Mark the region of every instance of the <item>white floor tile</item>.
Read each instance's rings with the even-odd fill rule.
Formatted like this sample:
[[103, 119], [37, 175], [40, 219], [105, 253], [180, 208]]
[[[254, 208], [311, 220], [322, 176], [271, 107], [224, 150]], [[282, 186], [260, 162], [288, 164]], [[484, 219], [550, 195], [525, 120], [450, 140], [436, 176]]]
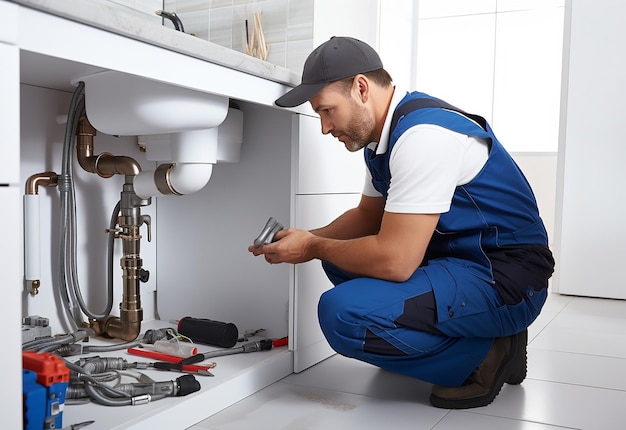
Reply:
[[575, 297], [562, 295], [556, 293], [550, 292], [542, 310], [542, 313], [547, 312], [553, 313], [557, 313], [563, 310], [571, 301], [575, 299]]
[[282, 380], [287, 383], [307, 386], [383, 398], [387, 400], [405, 400], [427, 404], [431, 389], [431, 384], [405, 376], [386, 371], [372, 365], [338, 355], [334, 356], [300, 374], [293, 374]]
[[563, 430], [567, 427], [549, 425], [535, 422], [523, 421], [499, 417], [483, 415], [464, 411], [450, 411], [432, 430], [456, 430], [460, 429], [467, 430], [484, 430], [488, 429], [509, 430]]
[[351, 430], [405, 428], [409, 425], [411, 429], [431, 429], [448, 412], [410, 401], [390, 400], [301, 386], [279, 382], [196, 425], [202, 429], [221, 430], [249, 430], [253, 428], [279, 430], [323, 430], [334, 429]]
[[605, 357], [583, 354], [579, 354], [528, 348], [528, 378], [569, 384], [608, 389], [626, 391], [626, 360], [619, 358]]
[[528, 376], [521, 386], [506, 386], [490, 406], [463, 411], [448, 411], [429, 406], [430, 384], [382, 370], [368, 364], [336, 355], [300, 374], [294, 374], [194, 426], [189, 430], [247, 430], [251, 428], [279, 430], [358, 429], [419, 429], [448, 430], [460, 428], [467, 430], [492, 429], [537, 430], [570, 429], [625, 429], [626, 416], [626, 301], [572, 297], [551, 294], [541, 315], [529, 329]]
[[571, 296], [565, 296], [553, 293], [550, 293], [544, 305], [540, 314], [529, 328], [529, 343], [549, 324], [554, 320], [573, 299]]
[[472, 412], [512, 419], [580, 429], [623, 429], [626, 421], [626, 392], [527, 379], [521, 386], [512, 386], [506, 385], [494, 403], [486, 407], [473, 409]]
[[626, 358], [626, 301], [584, 298], [575, 298], [534, 338], [530, 344], [533, 348], [546, 349], [565, 352], [613, 357]]

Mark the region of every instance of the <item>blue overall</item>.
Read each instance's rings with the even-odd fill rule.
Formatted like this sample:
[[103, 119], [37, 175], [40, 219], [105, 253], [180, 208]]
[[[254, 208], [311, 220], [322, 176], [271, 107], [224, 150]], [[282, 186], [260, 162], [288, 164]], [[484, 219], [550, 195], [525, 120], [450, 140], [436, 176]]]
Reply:
[[371, 173], [374, 187], [386, 198], [391, 178], [389, 158], [395, 143], [406, 130], [418, 124], [434, 124], [462, 134], [485, 139], [489, 145], [488, 161], [478, 175], [467, 184], [456, 187], [449, 211], [441, 215], [422, 264], [406, 282], [395, 282], [357, 276], [324, 262], [323, 266], [334, 287], [322, 295], [318, 307], [320, 325], [331, 347], [340, 354], [367, 362], [382, 368], [440, 385], [459, 386], [483, 360], [497, 337], [510, 336], [527, 328], [538, 315], [547, 296], [547, 282], [552, 273], [554, 262], [547, 247], [547, 236], [532, 190], [519, 168], [499, 142], [484, 119], [463, 112], [424, 93], [408, 93], [395, 110], [387, 152], [379, 155], [365, 147], [365, 161]]

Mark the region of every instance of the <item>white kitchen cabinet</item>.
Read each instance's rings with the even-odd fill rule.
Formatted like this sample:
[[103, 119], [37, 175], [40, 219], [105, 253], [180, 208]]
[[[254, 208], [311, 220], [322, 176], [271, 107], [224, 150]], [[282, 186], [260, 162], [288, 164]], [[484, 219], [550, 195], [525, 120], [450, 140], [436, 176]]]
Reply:
[[23, 273], [21, 261], [23, 253], [20, 212], [21, 200], [20, 193], [22, 189], [19, 183], [20, 164], [19, 125], [19, 49], [15, 45], [17, 38], [17, 27], [15, 23], [17, 12], [17, 6], [0, 2], [0, 14], [9, 21], [0, 30], [0, 56], [2, 63], [0, 70], [0, 129], [2, 133], [0, 140], [0, 204], [2, 208], [0, 212], [0, 224], [3, 229], [3, 240], [0, 249], [0, 273], [2, 273], [2, 288], [0, 288], [0, 302], [4, 304], [0, 319], [0, 323], [4, 329], [3, 344], [3, 364], [5, 383], [3, 407], [3, 425], [7, 428], [21, 428], [21, 413], [22, 401], [21, 386], [22, 382], [21, 355], [17, 353], [21, 347], [21, 288]]
[[621, 42], [626, 36], [623, 18], [626, 14], [626, 3], [609, 0], [571, 0], [566, 3], [566, 22], [562, 109], [560, 128], [555, 247], [556, 271], [553, 286], [558, 293], [587, 296], [626, 299], [626, 285], [622, 270], [624, 262], [624, 242], [626, 238], [626, 225], [623, 214], [626, 209], [622, 193], [626, 177], [624, 162], [626, 158], [626, 131], [623, 126], [623, 113], [626, 109], [626, 83], [624, 79], [626, 72], [626, 63], [621, 53]]
[[[173, 319], [192, 316], [236, 323], [240, 330], [263, 328], [270, 337], [290, 336], [290, 346], [256, 354], [243, 354], [219, 361], [214, 378], [203, 379], [201, 391], [182, 398], [165, 399], [138, 407], [67, 406], [64, 412], [64, 425], [96, 418], [93, 429], [185, 428], [293, 372], [299, 344], [308, 351], [305, 368], [331, 353], [319, 345], [317, 317], [296, 303], [306, 289], [305, 298], [313, 299], [320, 290], [318, 262], [316, 273], [299, 272], [291, 265], [269, 265], [246, 250], [270, 215], [292, 225], [326, 222], [353, 202], [361, 189], [362, 169], [336, 161], [348, 152], [338, 143], [321, 138], [318, 119], [299, 114], [300, 109], [287, 110], [275, 108], [272, 102], [289, 88], [271, 74], [273, 68], [263, 62], [260, 73], [242, 72], [196, 56], [187, 55], [26, 7], [11, 5], [18, 33], [14, 46], [0, 43], [8, 61], [3, 64], [1, 86], [12, 98], [0, 98], [0, 111], [7, 113], [10, 137], [2, 151], [14, 159], [7, 162], [9, 187], [0, 187], [0, 200], [7, 209], [0, 219], [6, 227], [20, 225], [22, 182], [31, 174], [51, 169], [59, 171], [59, 156], [64, 125], [55, 121], [66, 114], [75, 78], [103, 70], [112, 70], [198, 91], [218, 94], [230, 98], [244, 113], [242, 156], [238, 163], [216, 165], [208, 185], [198, 193], [177, 197], [159, 197], [141, 211], [152, 216], [152, 242], [142, 244], [151, 278], [142, 288], [143, 331]], [[48, 290], [33, 298], [22, 292], [22, 228], [11, 228], [2, 261], [7, 287], [3, 289], [5, 327], [16, 327], [5, 336], [3, 365], [16, 381], [9, 385], [14, 392], [3, 422], [16, 423], [9, 428], [21, 428], [20, 380], [21, 376], [20, 317], [41, 310], [57, 320], [56, 300]], [[98, 309], [103, 279], [103, 219], [108, 219], [120, 189], [120, 178], [103, 179], [76, 169], [79, 225], [79, 276], [88, 280], [85, 293]], [[58, 244], [58, 203], [55, 189], [40, 190], [44, 203], [42, 283], [49, 286], [56, 282], [58, 269], [52, 266]], [[132, 136], [118, 138], [100, 134], [95, 139], [95, 153], [109, 150], [117, 155], [128, 155], [149, 166]], [[305, 117], [307, 145], [334, 145], [330, 151], [298, 151], [302, 134], [292, 125], [298, 122]], [[302, 201], [322, 199], [324, 203], [302, 206], [297, 183], [312, 185]], [[333, 166], [332, 182], [311, 181], [309, 176], [323, 175], [328, 166]], [[26, 151], [20, 156], [19, 123], [26, 139], [20, 144]], [[360, 165], [363, 161], [356, 155], [350, 158]], [[115, 293], [114, 302], [121, 301], [121, 294]], [[166, 374], [165, 381], [180, 376]], [[116, 264], [114, 276], [122, 276]], [[0, 0], [0, 9], [8, 4]]]
[[19, 87], [16, 83], [19, 83], [19, 50], [16, 46], [0, 42], [0, 58], [2, 58], [2, 65], [0, 73], [0, 93], [3, 101], [0, 105], [0, 128], [2, 131], [2, 142], [0, 143], [2, 152], [0, 159], [0, 184], [11, 184], [16, 185], [19, 180]]
[[[364, 172], [363, 152], [350, 153], [341, 142], [329, 135], [322, 136], [320, 118], [299, 114], [294, 120], [294, 162], [297, 166], [297, 173], [293, 185], [295, 196], [292, 220], [295, 227], [308, 230], [324, 226], [349, 209], [354, 207], [358, 204], [363, 186]], [[317, 322], [317, 304], [322, 293], [331, 288], [332, 284], [326, 276], [319, 261], [311, 261], [294, 267], [295, 276], [292, 301], [293, 305], [292, 330], [295, 334], [294, 357], [294, 370], [298, 373], [332, 354], [332, 350], [326, 341]]]
[[330, 135], [324, 136], [321, 132], [321, 123], [318, 117], [313, 117], [306, 115], [300, 115], [297, 119], [297, 126], [298, 145], [294, 152], [298, 168], [296, 181], [294, 185], [297, 194], [360, 193], [363, 187], [365, 167], [362, 151], [349, 152], [342, 143]]
[[[299, 372], [326, 358], [334, 353], [328, 344], [319, 327], [317, 315], [317, 306], [321, 293], [333, 287], [323, 270], [319, 261], [315, 260], [295, 266], [294, 299], [293, 331], [296, 332], [294, 350], [294, 371]], [[356, 206], [361, 198], [359, 193], [339, 193], [337, 194], [319, 194], [297, 195], [295, 203], [295, 226], [304, 229], [318, 228], [327, 224], [347, 210]], [[310, 323], [315, 320], [315, 324]]]
[[[2, 273], [2, 286], [0, 290], [0, 300], [4, 306], [0, 317], [0, 323], [3, 328], [3, 355], [2, 362], [4, 371], [3, 380], [6, 385], [3, 389], [4, 398], [3, 403], [3, 427], [21, 429], [22, 392], [21, 349], [21, 308], [20, 303], [22, 299], [21, 288], [23, 275], [22, 266], [22, 235], [20, 214], [21, 198], [21, 189], [16, 186], [0, 186], [0, 204], [3, 208], [0, 212], [0, 224], [3, 229], [3, 243], [0, 249], [0, 273]], [[2, 141], [2, 150], [18, 142]]]

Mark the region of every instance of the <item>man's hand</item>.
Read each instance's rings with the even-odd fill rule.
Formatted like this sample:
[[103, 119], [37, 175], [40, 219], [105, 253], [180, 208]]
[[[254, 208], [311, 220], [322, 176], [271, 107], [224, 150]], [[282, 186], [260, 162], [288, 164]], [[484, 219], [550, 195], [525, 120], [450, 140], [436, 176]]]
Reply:
[[279, 231], [275, 236], [275, 242], [257, 247], [251, 246], [247, 249], [255, 256], [264, 255], [267, 262], [271, 264], [286, 263], [290, 263], [294, 264], [306, 262], [314, 258], [310, 253], [310, 244], [316, 237], [309, 231], [292, 228]]
[[309, 231], [292, 228], [278, 232], [275, 237], [276, 241], [256, 248], [249, 246], [249, 251], [255, 255], [264, 255], [267, 262], [273, 264], [285, 262], [295, 264], [317, 259], [326, 261], [344, 270], [363, 276], [398, 282], [402, 282], [408, 279], [420, 265], [439, 219], [439, 214], [417, 214], [384, 212], [384, 199], [380, 198], [363, 196], [359, 206], [346, 212], [327, 226], [317, 230]]

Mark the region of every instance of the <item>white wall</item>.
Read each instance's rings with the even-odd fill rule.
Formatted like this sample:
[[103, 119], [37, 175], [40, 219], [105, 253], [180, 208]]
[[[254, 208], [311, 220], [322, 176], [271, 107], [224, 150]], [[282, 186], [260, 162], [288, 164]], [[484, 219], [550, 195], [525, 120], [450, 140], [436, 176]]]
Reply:
[[564, 4], [563, 0], [538, 1], [534, 0], [478, 0], [470, 2], [459, 0], [419, 0], [416, 63], [414, 70], [416, 89], [441, 98], [465, 110], [483, 116], [489, 121], [502, 144], [511, 152], [530, 182], [538, 201], [540, 211], [552, 244], [554, 236], [557, 153], [558, 148]]
[[539, 211], [547, 230], [550, 246], [553, 245], [555, 237], [555, 213], [556, 209], [555, 200], [557, 177], [558, 154], [554, 152], [543, 152], [539, 153], [527, 152], [517, 152], [512, 154], [513, 158], [523, 171], [533, 190], [538, 203]]
[[481, 115], [489, 121], [502, 144], [511, 152], [557, 152], [563, 28], [563, 1], [536, 2], [531, 0], [521, 1], [487, 0], [468, 2], [448, 0], [420, 0], [417, 41], [416, 85], [419, 90], [441, 98], [467, 111]]

